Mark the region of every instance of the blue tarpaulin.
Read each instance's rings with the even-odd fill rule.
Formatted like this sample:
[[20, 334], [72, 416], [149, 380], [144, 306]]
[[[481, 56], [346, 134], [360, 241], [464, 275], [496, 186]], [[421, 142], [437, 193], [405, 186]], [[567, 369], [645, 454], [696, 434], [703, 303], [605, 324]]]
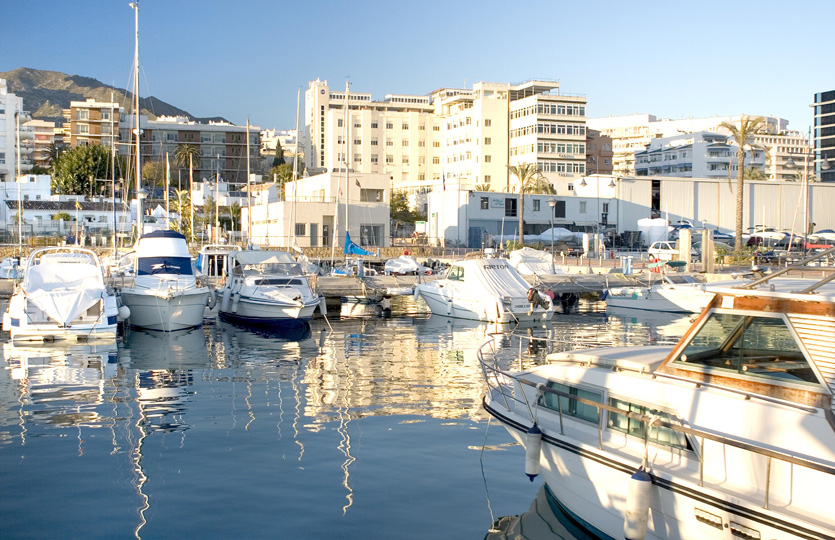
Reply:
[[344, 253], [354, 255], [363, 255], [370, 256], [374, 254], [362, 248], [351, 240], [348, 232], [346, 230]]

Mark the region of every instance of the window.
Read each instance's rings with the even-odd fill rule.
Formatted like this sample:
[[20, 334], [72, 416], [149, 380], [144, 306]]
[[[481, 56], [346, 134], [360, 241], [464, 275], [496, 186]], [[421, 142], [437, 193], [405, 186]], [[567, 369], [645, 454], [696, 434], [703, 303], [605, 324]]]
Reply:
[[386, 146], [390, 146], [389, 147], [393, 146], [393, 139], [387, 139], [386, 142]]
[[700, 371], [748, 379], [767, 380], [772, 384], [821, 385], [814, 372], [784, 321], [781, 317], [761, 317], [723, 313], [712, 313], [675, 361], [677, 367], [692, 367]]
[[409, 124], [407, 122], [403, 122], [402, 125], [402, 129], [404, 130], [408, 130], [409, 128]]
[[[599, 410], [594, 406], [578, 402], [577, 400], [555, 394], [546, 391], [539, 399], [539, 404], [547, 408], [558, 411], [561, 410], [562, 414], [597, 424], [598, 420]], [[570, 395], [600, 403], [602, 400], [602, 393], [569, 386], [549, 380], [547, 387]]]
[[354, 128], [361, 128], [362, 126], [361, 122], [359, 121], [355, 121], [353, 125]]
[[409, 156], [404, 156], [406, 155], [402, 156], [402, 163], [405, 164], [409, 164]]
[[375, 138], [373, 138], [370, 144], [373, 146], [377, 146], [378, 144], [378, 140]]
[[370, 158], [371, 162], [371, 163], [375, 164], [378, 163], [378, 154], [372, 154]]
[[489, 208], [489, 197], [481, 197], [480, 200], [480, 209], [483, 210], [488, 210]]
[[484, 122], [484, 127], [491, 127], [492, 123], [491, 119], [485, 119]]
[[402, 146], [404, 147], [408, 147], [409, 145], [409, 139], [403, 139], [402, 142]]
[[440, 148], [440, 141], [433, 141], [433, 147], [436, 148]]
[[376, 122], [372, 122], [371, 125], [371, 129], [377, 129], [378, 127], [378, 123]]
[[506, 198], [504, 202], [505, 213], [505, 217], [517, 217], [517, 199], [513, 198]]
[[440, 164], [440, 157], [438, 156], [433, 156], [432, 160], [433, 164], [437, 165]]
[[484, 145], [491, 145], [491, 138], [489, 137], [485, 137], [484, 140]]
[[587, 213], [587, 202], [585, 201], [580, 201], [579, 208], [579, 213], [583, 214]]
[[[671, 428], [658, 426], [654, 427], [647, 434], [648, 424], [637, 419], [627, 417], [626, 415], [609, 412], [608, 428], [642, 439], [649, 437], [649, 442], [676, 448], [693, 450], [684, 433], [675, 431]], [[666, 412], [657, 410], [641, 405], [610, 397], [608, 404], [621, 410], [649, 416], [654, 416], [665, 422], [678, 423], [675, 417]]]
[[488, 184], [492, 183], [491, 182], [491, 175], [484, 175], [484, 182]]
[[566, 201], [558, 200], [554, 207], [554, 218], [566, 218]]
[[386, 129], [393, 129], [393, 122], [387, 122], [386, 125]]
[[343, 127], [343, 119], [338, 119], [337, 124], [338, 127]]
[[491, 155], [485, 155], [484, 158], [484, 163], [491, 163]]
[[386, 163], [388, 164], [392, 164], [394, 163], [394, 159], [393, 155], [389, 154], [387, 154], [386, 157]]
[[533, 201], [533, 211], [540, 211], [540, 203], [541, 201], [537, 199], [536, 199], [534, 200]]
[[295, 235], [298, 236], [302, 236], [306, 235], [306, 224], [304, 223], [296, 223], [295, 226]]
[[362, 143], [361, 139], [354, 139], [353, 142], [353, 144], [358, 146], [362, 144]]

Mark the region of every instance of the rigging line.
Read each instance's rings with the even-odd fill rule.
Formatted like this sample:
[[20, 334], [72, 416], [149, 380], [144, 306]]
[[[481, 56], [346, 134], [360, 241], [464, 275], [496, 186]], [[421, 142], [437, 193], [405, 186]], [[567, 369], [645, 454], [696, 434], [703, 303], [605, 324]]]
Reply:
[[484, 440], [482, 446], [479, 458], [481, 471], [485, 490], [485, 494], [491, 521], [491, 527], [489, 532], [501, 532], [498, 530], [494, 529], [493, 524], [496, 524], [491, 504], [483, 460], [487, 439], [488, 432], [492, 418], [492, 416], [488, 416], [488, 421], [485, 430]]

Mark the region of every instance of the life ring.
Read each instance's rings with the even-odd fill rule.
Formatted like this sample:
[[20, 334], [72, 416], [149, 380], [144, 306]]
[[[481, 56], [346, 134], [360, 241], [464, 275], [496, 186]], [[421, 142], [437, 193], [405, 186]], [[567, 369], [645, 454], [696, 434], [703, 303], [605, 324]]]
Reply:
[[[660, 273], [660, 266], [654, 266], [649, 270], [653, 273]], [[659, 261], [657, 257], [652, 256], [649, 260], [650, 263], [658, 263]]]
[[411, 253], [410, 250], [406, 249], [403, 251], [403, 255], [407, 256], [412, 254]]

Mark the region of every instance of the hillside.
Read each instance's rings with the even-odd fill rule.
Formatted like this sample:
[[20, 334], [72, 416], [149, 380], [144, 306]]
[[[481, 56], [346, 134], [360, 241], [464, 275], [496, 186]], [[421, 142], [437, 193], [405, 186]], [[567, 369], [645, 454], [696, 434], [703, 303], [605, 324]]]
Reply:
[[[39, 70], [28, 68], [19, 68], [7, 72], [0, 72], [0, 79], [6, 79], [9, 92], [23, 98], [23, 107], [32, 113], [33, 118], [51, 121], [63, 122], [62, 110], [70, 107], [70, 101], [83, 101], [90, 97], [102, 102], [110, 102], [112, 92], [112, 99], [128, 111], [132, 110], [131, 102], [134, 93], [107, 85], [95, 79], [78, 75], [68, 75], [60, 72]], [[140, 98], [140, 108], [151, 120], [163, 115], [174, 116], [186, 116], [199, 122], [224, 120], [220, 117], [204, 118], [197, 118], [185, 111], [151, 96], [146, 98]]]

